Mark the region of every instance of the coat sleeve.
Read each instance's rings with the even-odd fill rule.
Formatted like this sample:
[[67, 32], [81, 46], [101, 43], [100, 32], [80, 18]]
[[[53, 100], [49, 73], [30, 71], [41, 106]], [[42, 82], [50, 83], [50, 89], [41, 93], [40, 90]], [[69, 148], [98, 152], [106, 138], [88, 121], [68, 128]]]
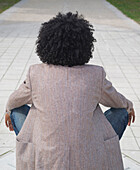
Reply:
[[30, 72], [31, 66], [30, 66], [27, 73], [26, 78], [23, 82], [19, 87], [19, 88], [12, 93], [9, 97], [6, 105], [6, 110], [5, 114], [8, 113], [10, 115], [12, 109], [19, 107], [25, 104], [32, 104], [32, 100], [31, 87], [30, 76]]
[[102, 68], [102, 82], [101, 95], [99, 103], [100, 103], [105, 106], [109, 107], [118, 108], [125, 108], [127, 111], [129, 113], [133, 107], [133, 103], [129, 100], [126, 98], [113, 87], [111, 82], [110, 81], [106, 79], [106, 73], [103, 67]]

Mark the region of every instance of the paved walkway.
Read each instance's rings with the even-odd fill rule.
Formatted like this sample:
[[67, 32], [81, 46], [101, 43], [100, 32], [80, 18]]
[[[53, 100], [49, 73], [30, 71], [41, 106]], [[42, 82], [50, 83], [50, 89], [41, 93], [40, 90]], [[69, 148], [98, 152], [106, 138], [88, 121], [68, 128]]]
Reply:
[[[125, 167], [125, 169], [137, 170], [140, 169], [140, 95], [140, 50], [140, 26], [130, 19], [126, 17], [114, 7], [104, 0], [52, 0], [54, 1], [46, 0], [23, 0], [0, 15], [0, 168], [4, 170], [10, 170], [15, 169], [15, 133], [8, 130], [4, 122], [4, 117], [5, 105], [9, 95], [23, 82], [30, 64], [41, 63], [35, 53], [35, 43], [40, 25], [43, 22], [54, 16], [59, 11], [63, 12], [74, 11], [72, 12], [78, 11], [84, 15], [94, 26], [95, 30], [95, 37], [97, 41], [95, 45], [94, 59], [90, 60], [90, 63], [102, 65], [106, 70], [108, 77], [116, 88], [128, 98], [133, 101], [136, 113], [136, 122], [127, 127], [123, 137], [120, 141], [121, 149]], [[104, 111], [107, 108], [102, 107]]]

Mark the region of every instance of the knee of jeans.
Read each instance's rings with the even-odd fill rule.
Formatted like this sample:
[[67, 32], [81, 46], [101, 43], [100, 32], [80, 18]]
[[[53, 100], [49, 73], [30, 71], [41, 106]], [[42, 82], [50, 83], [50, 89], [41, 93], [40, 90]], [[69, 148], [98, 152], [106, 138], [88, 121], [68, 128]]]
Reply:
[[111, 108], [112, 111], [116, 114], [123, 120], [128, 120], [128, 113], [126, 109], [124, 108]]
[[128, 113], [126, 109], [124, 108], [122, 108], [121, 111], [122, 117], [123, 119], [128, 121]]
[[17, 115], [18, 113], [14, 108], [12, 111], [11, 109], [11, 113], [10, 116]]

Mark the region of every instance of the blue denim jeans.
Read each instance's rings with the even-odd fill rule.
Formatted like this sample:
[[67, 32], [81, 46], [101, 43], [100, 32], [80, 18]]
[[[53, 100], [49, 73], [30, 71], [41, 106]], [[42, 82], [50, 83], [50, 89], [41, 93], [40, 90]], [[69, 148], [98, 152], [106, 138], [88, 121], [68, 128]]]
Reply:
[[[128, 123], [128, 113], [126, 109], [120, 108], [112, 108], [108, 109], [108, 110], [104, 112], [104, 116], [105, 115], [107, 119], [110, 123], [115, 131], [119, 137], [119, 141], [120, 140], [125, 130]], [[26, 105], [23, 105], [23, 106], [16, 108], [12, 110], [11, 109], [11, 113], [10, 116], [14, 131], [17, 136], [19, 132], [22, 127], [23, 124], [30, 109], [30, 106]]]

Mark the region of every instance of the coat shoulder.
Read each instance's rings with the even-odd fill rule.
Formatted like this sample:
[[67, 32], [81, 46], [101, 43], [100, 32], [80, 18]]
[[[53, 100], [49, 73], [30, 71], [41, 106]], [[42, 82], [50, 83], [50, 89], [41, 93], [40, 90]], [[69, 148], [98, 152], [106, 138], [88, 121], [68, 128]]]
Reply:
[[97, 65], [89, 65], [89, 67], [88, 71], [89, 69], [92, 75], [95, 75], [95, 77], [100, 79], [102, 77], [103, 69], [105, 69], [101, 66]]
[[33, 64], [29, 66], [29, 68], [34, 69], [41, 67], [42, 67], [42, 63], [36, 63], [38, 64]]
[[[104, 68], [101, 66], [92, 64], [91, 64], [84, 65], [87, 67], [84, 67], [86, 71], [90, 72], [92, 75], [96, 75], [94, 76], [99, 78], [102, 77], [102, 73]], [[39, 74], [39, 72], [43, 71], [46, 66], [46, 64], [42, 63], [36, 63], [38, 64], [34, 64], [30, 65], [30, 71], [32, 75], [34, 73]]]
[[31, 76], [32, 74], [37, 72], [37, 73], [42, 69], [40, 68], [44, 68], [43, 67], [42, 63], [38, 63], [40, 64], [33, 64], [29, 66]]
[[90, 64], [89, 67], [90, 65], [91, 69], [96, 69], [94, 70], [102, 71], [103, 67], [102, 66]]

